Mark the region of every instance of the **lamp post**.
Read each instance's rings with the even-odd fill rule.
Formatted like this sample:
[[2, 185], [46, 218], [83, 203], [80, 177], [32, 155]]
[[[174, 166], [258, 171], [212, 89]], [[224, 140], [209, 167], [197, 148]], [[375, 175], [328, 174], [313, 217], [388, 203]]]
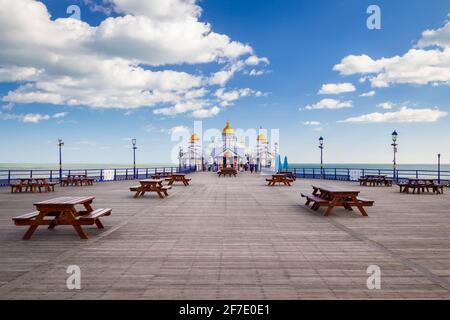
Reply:
[[394, 129], [394, 131], [392, 134], [392, 140], [394, 142], [390, 145], [393, 147], [393, 157], [394, 155], [393, 162], [393, 178], [398, 181], [397, 176], [397, 165], [396, 154], [398, 150], [397, 137], [398, 139], [398, 134]]
[[64, 143], [62, 139], [58, 139], [59, 155], [59, 176], [60, 184], [62, 181], [62, 148], [64, 145]]
[[179, 150], [178, 156], [179, 158], [179, 172], [181, 172], [181, 164], [182, 158], [184, 154], [183, 155], [183, 151], [180, 145]]
[[438, 184], [442, 183], [441, 182], [441, 154], [438, 154]]
[[135, 180], [136, 178], [136, 152], [137, 148], [136, 143], [137, 145], [137, 141], [136, 139], [132, 139], [132, 143], [133, 147], [132, 146], [133, 152], [133, 176]]
[[261, 157], [260, 152], [260, 142], [258, 138], [257, 143], [257, 168], [256, 168], [257, 170], [255, 171], [260, 170], [260, 162], [261, 164], [260, 155]]
[[321, 136], [319, 139], [320, 158], [320, 162], [321, 174], [323, 177], [323, 156], [324, 142], [324, 138]]

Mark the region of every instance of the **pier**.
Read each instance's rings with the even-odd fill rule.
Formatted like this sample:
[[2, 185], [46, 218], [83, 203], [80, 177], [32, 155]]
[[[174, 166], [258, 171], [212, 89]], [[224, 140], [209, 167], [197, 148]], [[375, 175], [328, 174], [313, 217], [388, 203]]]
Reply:
[[[450, 299], [450, 196], [447, 191], [442, 195], [426, 194], [416, 195], [399, 193], [398, 187], [361, 187], [357, 182], [341, 181], [326, 181], [322, 183], [361, 190], [361, 195], [375, 201], [375, 205], [368, 209], [368, 217], [341, 209], [335, 209], [332, 216], [324, 217], [322, 211], [315, 212], [305, 206], [300, 194], [309, 191], [318, 180], [299, 179], [290, 187], [281, 186], [267, 187], [264, 175], [240, 173], [237, 178], [219, 178], [214, 173], [198, 172], [188, 175], [192, 180], [189, 187], [174, 185], [169, 197], [162, 199], [153, 194], [137, 199], [128, 190], [133, 181], [104, 182], [85, 187], [59, 187], [51, 194], [41, 193], [11, 194], [7, 188], [0, 188], [0, 299], [351, 299], [443, 299]], [[102, 220], [106, 229], [86, 228], [89, 240], [80, 240], [71, 227], [59, 226], [53, 230], [38, 228], [30, 241], [20, 240], [26, 229], [14, 225], [11, 219], [15, 216], [33, 211], [33, 203], [60, 196], [95, 196], [95, 206], [113, 208], [112, 215]], [[81, 269], [81, 290], [67, 289], [67, 267], [74, 265]], [[368, 268], [371, 264], [381, 268], [381, 290], [367, 289]]]

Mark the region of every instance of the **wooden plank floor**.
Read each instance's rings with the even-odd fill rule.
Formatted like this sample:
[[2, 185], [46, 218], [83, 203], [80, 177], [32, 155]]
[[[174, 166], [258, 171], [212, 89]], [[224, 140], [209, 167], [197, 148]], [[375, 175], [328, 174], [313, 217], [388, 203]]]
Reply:
[[[218, 178], [210, 173], [194, 173], [190, 187], [176, 185], [167, 199], [159, 199], [156, 194], [135, 200], [127, 189], [136, 182], [98, 183], [91, 187], [58, 187], [54, 193], [32, 194], [10, 194], [8, 189], [0, 189], [0, 299], [325, 299], [372, 298], [415, 299], [419, 298], [450, 299], [450, 194], [438, 195], [412, 195], [400, 194], [397, 187], [360, 187], [356, 183], [330, 181], [326, 184], [350, 186], [362, 190], [362, 196], [376, 201], [374, 207], [368, 209], [369, 218], [362, 217], [359, 213], [336, 209], [331, 217], [326, 217], [305, 207], [299, 192], [310, 191], [310, 183], [325, 183], [315, 180], [297, 180], [292, 187], [266, 187], [265, 176], [241, 174], [236, 178]], [[26, 228], [13, 226], [11, 217], [32, 211], [34, 202], [60, 196], [79, 196], [96, 195], [94, 207], [113, 207], [113, 216], [103, 218], [104, 230], [86, 227], [90, 240], [80, 240], [71, 227], [61, 226], [54, 230], [38, 229], [30, 241], [20, 240]], [[68, 290], [66, 286], [68, 265], [78, 265], [81, 269], [81, 290]], [[366, 268], [374, 264], [381, 268], [381, 290], [368, 290]]]

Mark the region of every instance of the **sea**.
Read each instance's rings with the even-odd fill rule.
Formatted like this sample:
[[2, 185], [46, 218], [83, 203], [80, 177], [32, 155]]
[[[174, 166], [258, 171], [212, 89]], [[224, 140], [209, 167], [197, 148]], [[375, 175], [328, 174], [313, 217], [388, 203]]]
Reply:
[[[0, 163], [0, 170], [58, 170], [59, 166], [58, 164], [14, 163]], [[132, 164], [110, 164], [102, 163], [104, 164], [95, 163], [68, 163], [63, 165], [64, 170], [97, 169], [109, 169], [132, 168]], [[392, 164], [378, 164], [356, 163], [338, 163], [334, 164], [325, 164], [324, 168], [351, 169], [372, 169], [389, 170], [393, 168]], [[437, 164], [397, 164], [397, 170], [427, 170], [436, 171], [438, 168]], [[290, 163], [288, 168], [304, 168], [306, 169], [319, 168], [320, 164], [304, 163]], [[177, 164], [163, 163], [157, 163], [155, 164], [138, 164], [137, 168], [173, 167], [177, 167]], [[450, 164], [441, 164], [441, 171], [450, 171]]]

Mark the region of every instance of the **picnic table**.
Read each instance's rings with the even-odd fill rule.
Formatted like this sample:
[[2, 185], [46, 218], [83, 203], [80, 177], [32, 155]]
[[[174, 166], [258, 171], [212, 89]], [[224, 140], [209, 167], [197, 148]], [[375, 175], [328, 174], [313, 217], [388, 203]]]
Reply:
[[180, 173], [174, 173], [169, 176], [169, 178], [164, 179], [167, 181], [169, 186], [173, 185], [174, 182], [181, 182], [186, 186], [190, 185], [189, 184], [189, 181], [191, 181], [191, 179], [187, 179], [186, 176], [186, 174]]
[[276, 182], [277, 183], [280, 185], [282, 183], [287, 186], [291, 186], [291, 184], [293, 181], [293, 180], [289, 178], [286, 174], [282, 174], [278, 173], [277, 174], [273, 174], [271, 179], [266, 179], [267, 183], [268, 181], [268, 186], [275, 186]]
[[89, 178], [86, 174], [68, 174], [65, 179], [64, 178], [61, 182], [61, 186], [82, 186], [84, 182], [85, 186], [89, 185], [93, 185], [93, 178]]
[[282, 171], [277, 173], [284, 174], [288, 177], [288, 178], [293, 180], [294, 182], [297, 178], [296, 174], [292, 173], [294, 172], [288, 171]]
[[163, 181], [162, 179], [145, 179], [140, 181], [140, 185], [138, 186], [130, 187], [130, 191], [135, 193], [134, 198], [137, 198], [141, 196], [144, 196], [146, 192], [153, 192], [157, 193], [160, 198], [165, 198], [163, 197], [168, 196], [168, 191], [173, 187], [169, 186], [164, 186], [162, 185]]
[[385, 175], [367, 175], [360, 177], [359, 180], [361, 186], [388, 186], [392, 186], [393, 182], [393, 180], [389, 178]]
[[434, 179], [422, 178], [409, 178], [404, 182], [397, 183], [400, 188], [400, 192], [409, 194], [410, 192], [419, 194], [427, 192], [432, 192], [438, 194], [443, 194], [444, 190], [445, 184], [441, 184], [437, 183]]
[[54, 191], [55, 189], [56, 182], [50, 182], [45, 178], [20, 178], [17, 183], [13, 183], [9, 186], [11, 186], [11, 193], [21, 193], [22, 191], [35, 193], [33, 192], [42, 192], [43, 189], [46, 192]]
[[236, 177], [238, 172], [237, 171], [236, 169], [230, 167], [227, 167], [223, 168], [217, 172], [219, 177], [228, 175], [228, 176], [232, 177], [230, 176], [234, 175], [232, 176]]
[[363, 216], [368, 216], [364, 208], [367, 206], [373, 206], [374, 201], [365, 199], [359, 197], [360, 191], [353, 190], [332, 186], [312, 185], [313, 190], [312, 194], [302, 193], [301, 196], [307, 199], [306, 204], [308, 206], [312, 203], [311, 208], [316, 211], [321, 207], [326, 207], [324, 216], [329, 216], [335, 207], [343, 207], [349, 211], [353, 211], [353, 207], [357, 207]]
[[170, 172], [158, 172], [152, 175], [151, 176], [152, 179], [157, 179], [170, 177], [173, 174]]
[[[48, 229], [53, 229], [59, 225], [71, 225], [76, 231], [81, 239], [89, 239], [81, 226], [84, 225], [96, 225], [99, 229], [103, 229], [104, 227], [100, 220], [101, 217], [110, 215], [113, 210], [103, 208], [95, 210], [91, 206], [95, 197], [90, 196], [88, 197], [61, 197], [39, 202], [34, 204], [37, 210], [33, 212], [13, 218], [15, 225], [20, 226], [30, 226], [22, 238], [25, 240], [29, 240], [37, 228], [42, 225], [48, 225]], [[81, 205], [84, 210], [79, 210], [75, 207]]]

